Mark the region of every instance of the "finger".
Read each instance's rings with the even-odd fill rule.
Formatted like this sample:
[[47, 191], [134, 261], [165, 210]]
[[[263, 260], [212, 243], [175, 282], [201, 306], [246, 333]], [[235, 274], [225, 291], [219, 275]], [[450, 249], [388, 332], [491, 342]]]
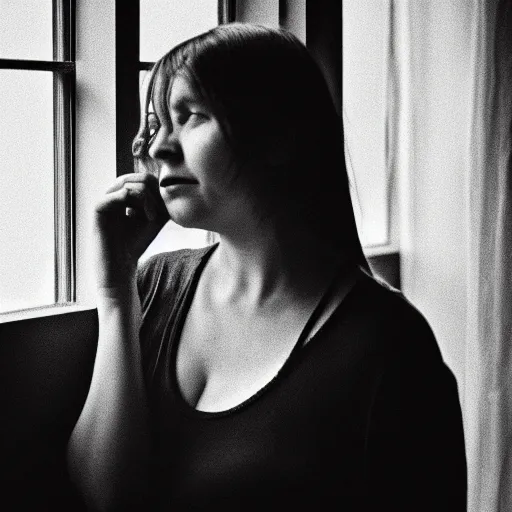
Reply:
[[119, 190], [129, 184], [135, 185], [136, 184], [140, 184], [146, 187], [149, 192], [150, 201], [148, 198], [148, 208], [149, 218], [153, 214], [149, 213], [152, 209], [155, 217], [159, 214], [162, 216], [166, 216], [167, 211], [161, 199], [159, 187], [157, 178], [147, 173], [131, 173], [133, 174], [128, 174], [118, 177], [112, 186], [108, 189], [107, 194]]
[[123, 187], [126, 188], [136, 191], [139, 193], [143, 194], [145, 192], [146, 188], [145, 184], [141, 182], [128, 182], [130, 181], [123, 183]]
[[132, 207], [126, 207], [125, 212], [125, 214], [127, 217], [134, 218], [138, 216], [137, 211]]
[[[154, 199], [149, 189], [145, 183], [137, 182], [125, 182], [124, 187], [143, 197], [144, 201], [144, 211], [146, 216], [149, 221], [155, 220], [157, 213], [156, 208], [154, 204]], [[128, 212], [127, 210], [127, 216], [132, 216]]]
[[138, 172], [136, 173], [130, 173], [122, 175], [116, 178], [112, 185], [107, 188], [106, 193], [114, 192], [122, 188], [125, 183], [146, 183], [149, 187], [157, 189], [158, 187], [158, 179], [150, 173]]
[[144, 216], [144, 204], [145, 200], [143, 196], [139, 191], [123, 187], [120, 189], [105, 195], [99, 202], [96, 207], [96, 212], [100, 214], [118, 213], [124, 215], [126, 214], [126, 208], [131, 207], [137, 215]]

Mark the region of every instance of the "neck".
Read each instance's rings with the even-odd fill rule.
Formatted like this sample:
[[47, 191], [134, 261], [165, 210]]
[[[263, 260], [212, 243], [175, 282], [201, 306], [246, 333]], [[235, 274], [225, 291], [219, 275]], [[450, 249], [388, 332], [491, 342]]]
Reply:
[[218, 300], [223, 303], [241, 304], [251, 308], [274, 304], [284, 296], [305, 297], [321, 292], [340, 270], [341, 266], [348, 263], [346, 257], [326, 243], [320, 241], [310, 233], [295, 226], [282, 227], [280, 234], [272, 226], [260, 225], [231, 235], [221, 234], [219, 247], [212, 256], [210, 265], [213, 271], [212, 290]]

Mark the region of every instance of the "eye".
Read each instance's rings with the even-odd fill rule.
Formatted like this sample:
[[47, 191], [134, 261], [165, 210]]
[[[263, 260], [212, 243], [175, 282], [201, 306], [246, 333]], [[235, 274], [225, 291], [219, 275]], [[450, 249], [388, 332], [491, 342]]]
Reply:
[[151, 112], [147, 114], [147, 126], [148, 134], [151, 141], [157, 133], [160, 127], [160, 122], [158, 118], [155, 113]]
[[181, 111], [177, 113], [176, 120], [177, 124], [181, 126], [185, 125], [188, 121], [195, 121], [207, 117], [203, 113], [198, 111], [194, 111], [186, 109]]
[[189, 119], [193, 114], [192, 112], [187, 110], [188, 111], [181, 111], [177, 116], [177, 118], [176, 118], [179, 125], [184, 125]]

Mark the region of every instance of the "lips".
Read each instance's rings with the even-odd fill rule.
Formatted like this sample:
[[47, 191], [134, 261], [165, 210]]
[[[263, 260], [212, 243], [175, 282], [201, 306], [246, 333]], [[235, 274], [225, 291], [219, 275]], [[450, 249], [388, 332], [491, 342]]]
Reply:
[[160, 182], [160, 187], [167, 187], [173, 185], [184, 184], [189, 185], [194, 184], [198, 184], [198, 181], [192, 178], [175, 176], [168, 176], [163, 178]]

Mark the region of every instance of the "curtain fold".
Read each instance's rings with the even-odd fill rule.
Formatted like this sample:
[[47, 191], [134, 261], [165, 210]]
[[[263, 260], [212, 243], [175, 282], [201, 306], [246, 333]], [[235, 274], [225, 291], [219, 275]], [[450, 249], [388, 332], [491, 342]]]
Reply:
[[466, 405], [467, 445], [469, 468], [469, 512], [503, 512], [512, 510], [512, 296], [512, 190], [511, 186], [512, 112], [512, 3], [508, 0], [479, 0], [476, 4], [473, 32], [474, 95], [473, 100], [473, 119], [470, 137], [469, 212], [468, 330], [466, 352]]
[[391, 172], [399, 171], [400, 237], [403, 290], [425, 315], [433, 327], [446, 360], [456, 375], [464, 414], [468, 470], [468, 512], [512, 512], [512, 0], [453, 0], [433, 1], [389, 0], [390, 38], [389, 46], [388, 81], [394, 94], [388, 96], [388, 165]]

